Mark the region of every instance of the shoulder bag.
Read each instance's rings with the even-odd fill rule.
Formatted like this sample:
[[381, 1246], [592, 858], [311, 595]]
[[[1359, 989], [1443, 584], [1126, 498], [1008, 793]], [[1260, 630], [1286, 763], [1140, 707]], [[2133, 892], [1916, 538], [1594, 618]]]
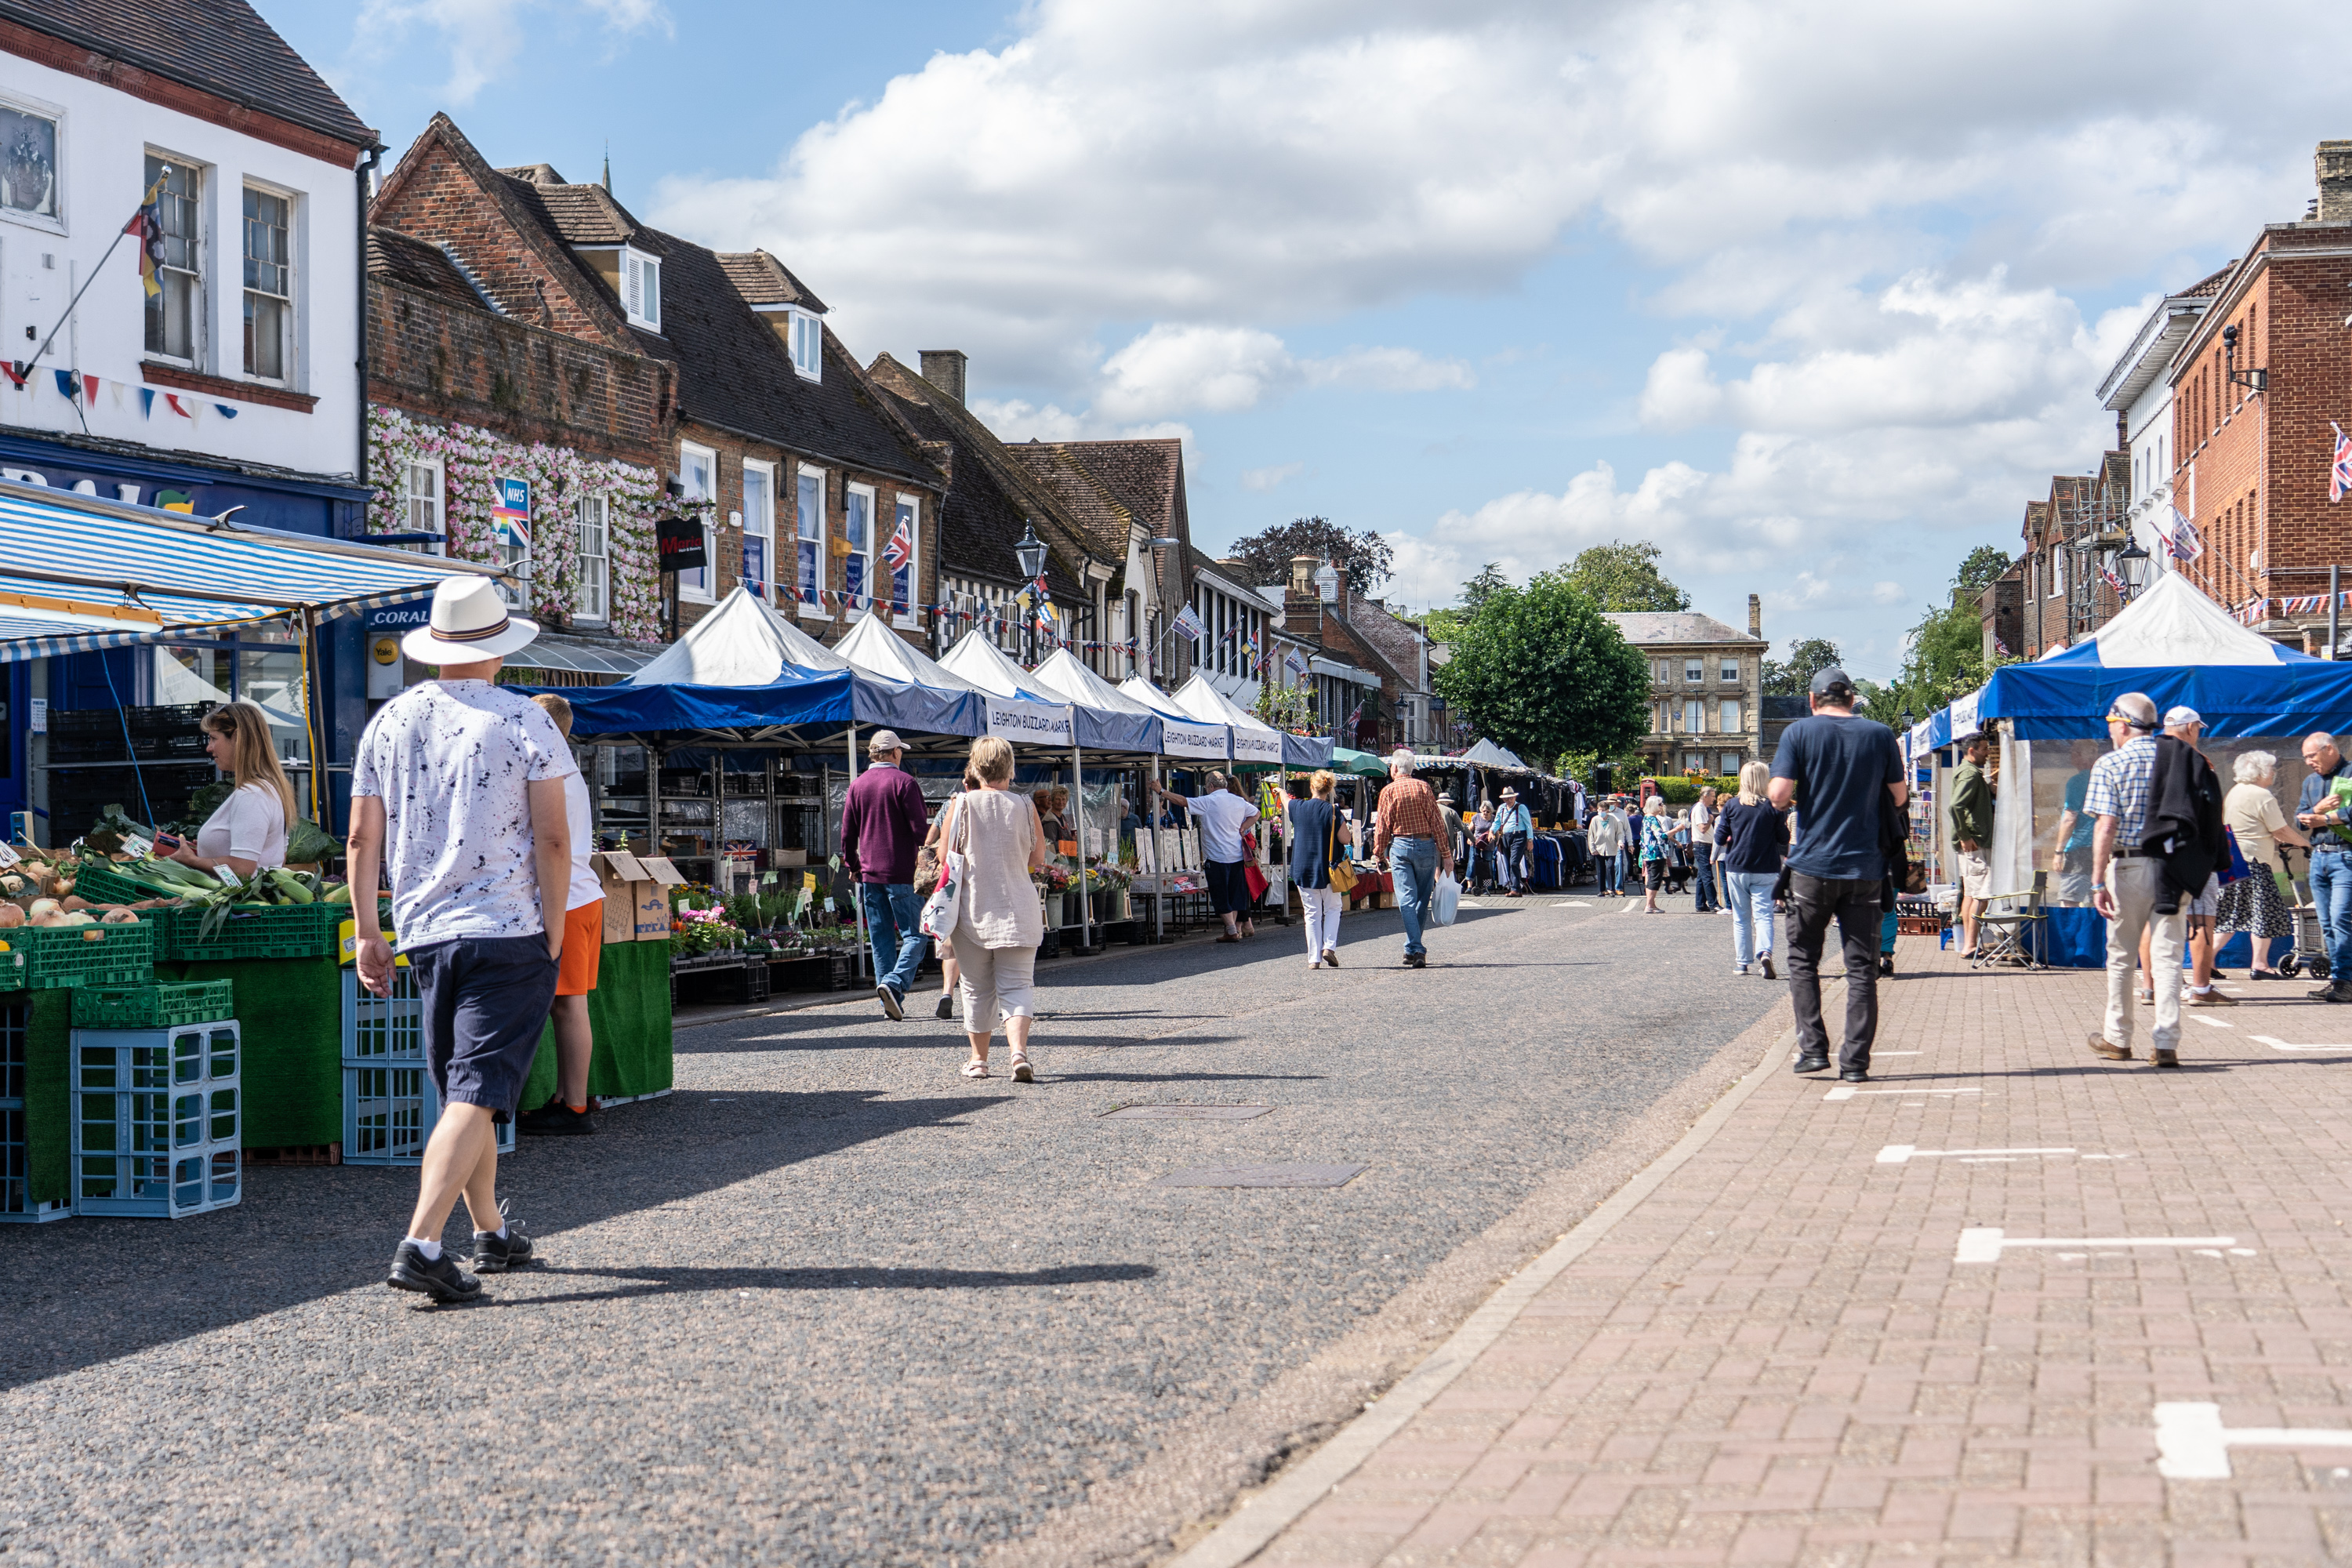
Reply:
[[949, 813], [955, 826], [941, 835], [940, 879], [926, 902], [919, 923], [923, 935], [938, 940], [950, 940], [960, 917], [961, 900], [968, 876], [967, 857], [953, 846], [953, 834], [964, 826], [960, 800], [950, 802]]
[[1328, 888], [1343, 894], [1351, 892], [1359, 879], [1351, 863], [1339, 857], [1337, 833], [1339, 818], [1338, 808], [1332, 805], [1327, 848], [1327, 876]]

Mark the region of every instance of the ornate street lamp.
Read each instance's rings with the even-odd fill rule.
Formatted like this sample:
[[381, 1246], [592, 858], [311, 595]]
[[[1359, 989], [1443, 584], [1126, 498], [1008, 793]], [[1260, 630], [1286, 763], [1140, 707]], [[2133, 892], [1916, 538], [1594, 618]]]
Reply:
[[2126, 599], [2136, 599], [2147, 584], [2152, 563], [2152, 557], [2136, 540], [2116, 554], [2116, 567], [2126, 589]]
[[1034, 535], [1033, 523], [1024, 519], [1024, 532], [1013, 548], [1024, 582], [1024, 591], [1032, 593], [1031, 604], [1024, 617], [1024, 647], [1028, 656], [1024, 662], [1034, 666], [1035, 625], [1040, 605], [1034, 595], [1034, 585], [1044, 571], [1048, 552], [1047, 547]]

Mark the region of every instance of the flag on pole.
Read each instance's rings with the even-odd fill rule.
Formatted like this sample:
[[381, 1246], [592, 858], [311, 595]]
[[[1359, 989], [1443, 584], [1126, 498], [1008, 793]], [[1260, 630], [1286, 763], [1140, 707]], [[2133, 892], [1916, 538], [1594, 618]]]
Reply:
[[914, 546], [908, 512], [901, 510], [895, 531], [885, 546], [883, 556], [886, 565], [894, 573], [907, 568], [913, 561]]
[[164, 231], [160, 207], [160, 196], [168, 175], [158, 179], [144, 194], [142, 204], [122, 232], [140, 240], [140, 271], [145, 294], [152, 299], [161, 293], [160, 271], [164, 260]]
[[1309, 668], [1307, 659], [1296, 647], [1286, 650], [1283, 659], [1283, 668], [1291, 678], [1294, 683], [1307, 675]]
[[2185, 562], [2194, 561], [2201, 555], [2203, 549], [2200, 537], [2193, 522], [2175, 507], [2170, 509], [2174, 530], [2168, 542], [2171, 552], [2176, 559]]
[[1187, 602], [1180, 610], [1173, 621], [1173, 628], [1197, 645], [1206, 635], [1206, 627], [1192, 605]]
[[2340, 426], [2330, 423], [2336, 437], [2330, 477], [2330, 502], [2340, 502], [2347, 492], [2352, 490], [2352, 437], [2348, 437]]

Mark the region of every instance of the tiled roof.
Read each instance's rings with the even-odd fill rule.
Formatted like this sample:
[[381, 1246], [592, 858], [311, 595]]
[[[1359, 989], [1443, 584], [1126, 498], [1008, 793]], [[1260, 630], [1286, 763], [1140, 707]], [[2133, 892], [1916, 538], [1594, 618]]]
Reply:
[[376, 145], [376, 132], [363, 124], [333, 89], [243, 0], [0, 0], [0, 17], [145, 70], [362, 148]]
[[2234, 258], [2206, 278], [2177, 292], [2180, 297], [2211, 297], [2219, 294], [2226, 280], [2239, 264]]
[[1132, 522], [1140, 522], [1151, 536], [1188, 539], [1181, 439], [1167, 437], [1054, 443], [1033, 442], [1011, 444], [1006, 449], [1065, 500], [1075, 518], [1089, 530], [1097, 553], [1124, 560]]
[[[630, 242], [641, 231], [631, 216], [600, 184], [552, 184], [522, 176], [528, 171], [500, 170], [521, 200], [545, 226], [570, 246], [605, 246]], [[554, 172], [545, 164], [529, 166], [530, 171]]]
[[1604, 617], [1616, 625], [1629, 642], [1637, 645], [1664, 645], [1722, 643], [1764, 644], [1764, 639], [1755, 637], [1701, 613], [1682, 611], [1678, 612], [1631, 612], [1605, 613]]
[[440, 247], [384, 227], [371, 226], [368, 231], [368, 270], [372, 276], [383, 277], [442, 295], [477, 309], [489, 306], [489, 302]]
[[824, 314], [828, 307], [772, 255], [761, 249], [742, 253], [718, 253], [719, 263], [747, 302], [754, 306], [796, 305], [813, 313]]
[[1359, 640], [1376, 651], [1406, 686], [1417, 686], [1420, 668], [1420, 642], [1411, 627], [1377, 602], [1350, 595], [1343, 617]]

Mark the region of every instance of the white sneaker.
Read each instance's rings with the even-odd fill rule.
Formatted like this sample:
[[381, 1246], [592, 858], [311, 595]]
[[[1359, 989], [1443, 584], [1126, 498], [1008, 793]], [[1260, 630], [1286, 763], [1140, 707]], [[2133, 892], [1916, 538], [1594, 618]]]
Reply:
[[1746, 976], [1749, 974], [1749, 965], [1741, 964], [1735, 967], [1735, 974], [1741, 976]]

